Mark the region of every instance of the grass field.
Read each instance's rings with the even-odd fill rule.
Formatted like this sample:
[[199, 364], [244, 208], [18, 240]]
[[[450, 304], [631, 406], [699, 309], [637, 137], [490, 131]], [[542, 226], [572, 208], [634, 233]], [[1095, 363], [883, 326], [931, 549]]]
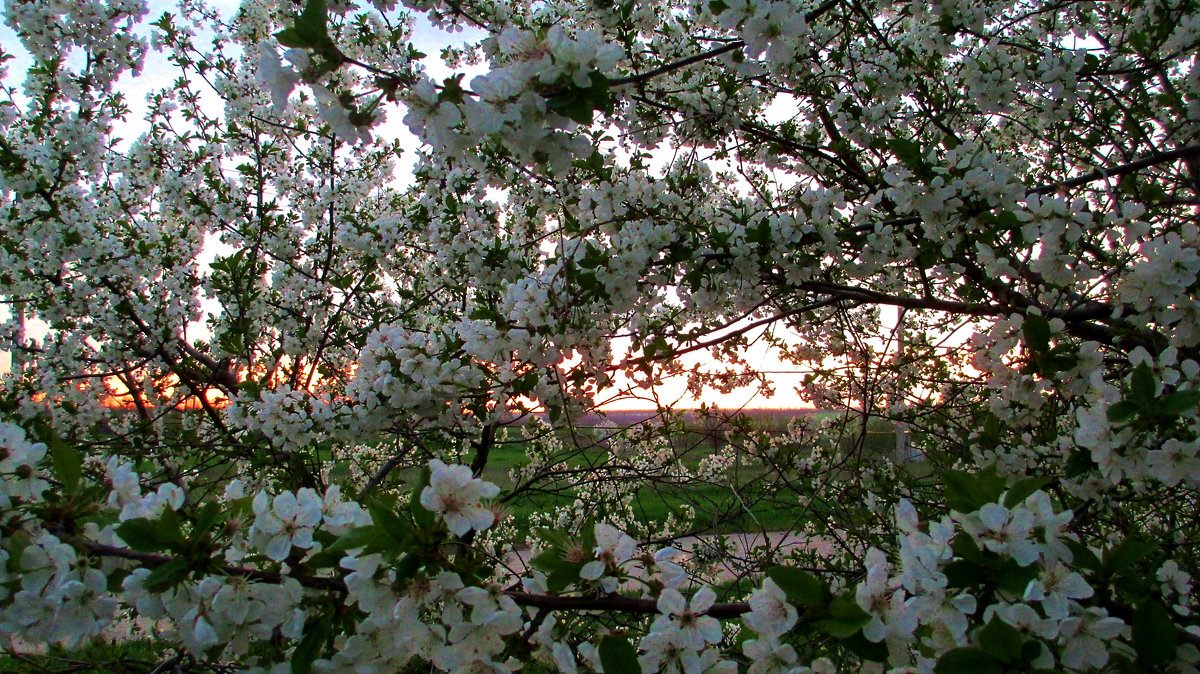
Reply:
[[[673, 485], [667, 480], [656, 480], [642, 486], [633, 494], [631, 505], [636, 520], [645, 523], [662, 523], [672, 517], [687, 530], [708, 533], [787, 530], [797, 524], [786, 493], [773, 495], [770, 499], [756, 498], [757, 488], [736, 494], [730, 486], [707, 481], [689, 481]], [[725, 422], [695, 415], [684, 415], [681, 427], [675, 429], [670, 440], [680, 467], [694, 472], [704, 460], [730, 443], [745, 443], [751, 431], [771, 435], [782, 434], [796, 417], [803, 416], [814, 422], [831, 417], [835, 413], [794, 410], [751, 410], [735, 421]], [[555, 481], [555, 490], [525, 492], [509, 500], [504, 504], [519, 530], [525, 530], [531, 516], [573, 503], [580, 492], [566, 480]], [[530, 463], [528, 443], [519, 440], [498, 444], [492, 451], [482, 477], [499, 485], [507, 492], [516, 486], [510, 474]], [[578, 471], [597, 470], [608, 451], [605, 435], [613, 433], [607, 426], [586, 426], [586, 419], [575, 432], [575, 442], [584, 446], [562, 461], [563, 469]], [[863, 453], [878, 456], [891, 454], [895, 447], [895, 430], [886, 424], [873, 423], [861, 437], [844, 437], [839, 444], [847, 446], [859, 441]], [[737, 463], [728, 469], [736, 474], [735, 483], [752, 485], [768, 471], [758, 460], [739, 456]], [[635, 423], [645, 416], [644, 412], [615, 413], [617, 425]], [[685, 517], [690, 509], [696, 516]]]

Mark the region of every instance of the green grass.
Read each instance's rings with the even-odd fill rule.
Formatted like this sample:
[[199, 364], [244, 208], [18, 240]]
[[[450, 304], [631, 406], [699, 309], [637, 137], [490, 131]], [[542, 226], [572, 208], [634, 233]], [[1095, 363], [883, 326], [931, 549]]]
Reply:
[[[652, 483], [641, 487], [634, 495], [632, 505], [636, 521], [663, 523], [673, 514], [684, 529], [707, 533], [735, 533], [745, 531], [774, 531], [791, 529], [797, 522], [798, 501], [795, 494], [783, 493], [765, 499], [753, 493], [740, 500], [727, 486], [709, 483], [681, 484]], [[671, 439], [677, 459], [684, 468], [693, 469], [725, 443], [746, 441], [746, 432], [735, 425], [715, 430], [705, 426], [703, 421], [689, 423]], [[562, 490], [554, 494], [527, 492], [505, 501], [505, 506], [519, 532], [527, 534], [530, 516], [573, 504], [578, 494], [569, 484], [559, 484]], [[527, 443], [517, 440], [495, 445], [491, 452], [482, 477], [501, 486], [507, 492], [514, 487], [509, 471], [529, 464]], [[895, 448], [895, 432], [889, 424], [872, 422], [861, 438], [861, 452], [869, 456], [889, 456]], [[561, 465], [567, 468], [583, 468], [600, 463], [606, 454], [598, 441], [594, 447], [576, 452]], [[772, 433], [783, 432], [793, 415], [779, 414], [750, 420], [751, 428]], [[750, 459], [737, 467], [742, 480], [753, 480], [765, 475], [767, 468]], [[848, 435], [837, 442], [846, 452], [859, 444], [860, 438]], [[695, 507], [695, 519], [680, 521], [687, 505]], [[586, 441], [595, 441], [599, 428], [582, 432]], [[855, 423], [847, 431], [862, 432]], [[517, 436], [520, 429], [513, 429], [512, 436]], [[596, 517], [604, 518], [602, 510]]]
[[[112, 642], [97, 640], [72, 653], [58, 646], [52, 646], [43, 654], [34, 655], [8, 654], [0, 655], [0, 672], [15, 674], [44, 674], [48, 672], [76, 672], [86, 674], [108, 674], [141, 673], [149, 671], [161, 662], [170, 657], [168, 644], [148, 639], [131, 639], [126, 641]], [[187, 671], [171, 669], [166, 671]]]

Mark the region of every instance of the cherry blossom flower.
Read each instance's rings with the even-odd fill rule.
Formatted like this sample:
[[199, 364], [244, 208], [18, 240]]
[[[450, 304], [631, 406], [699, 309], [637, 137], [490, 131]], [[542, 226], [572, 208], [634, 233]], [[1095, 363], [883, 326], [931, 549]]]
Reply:
[[256, 518], [249, 532], [250, 540], [272, 560], [282, 561], [288, 557], [293, 547], [308, 549], [314, 546], [313, 533], [322, 518], [322, 500], [312, 489], [304, 488], [296, 492], [283, 492], [270, 499], [265, 491], [258, 493], [253, 502], [253, 508]]
[[265, 48], [258, 62], [258, 71], [257, 75], [259, 83], [270, 92], [273, 112], [277, 115], [281, 114], [287, 106], [288, 99], [293, 89], [300, 79], [300, 74], [290, 67], [283, 66], [278, 55], [273, 49]]
[[748, 601], [751, 611], [743, 617], [743, 622], [760, 635], [777, 637], [789, 631], [798, 621], [798, 610], [788, 602], [785, 594], [774, 581], [769, 578], [764, 580], [762, 586], [751, 594]]
[[1029, 565], [1039, 558], [1040, 552], [1037, 545], [1030, 537], [1034, 524], [1034, 518], [1029, 510], [1021, 507], [1010, 510], [999, 503], [991, 503], [984, 506], [976, 513], [960, 516], [959, 520], [962, 526], [986, 549], [999, 554], [1010, 556], [1023, 566]]
[[1069, 613], [1069, 600], [1090, 598], [1094, 593], [1093, 589], [1080, 574], [1059, 562], [1044, 570], [1039, 578], [1030, 581], [1024, 593], [1024, 601], [1040, 601], [1047, 617], [1056, 620], [1066, 619]]
[[685, 649], [700, 650], [706, 643], [711, 644], [719, 642], [722, 636], [720, 623], [714, 618], [704, 615], [716, 600], [716, 593], [709, 587], [703, 587], [688, 601], [676, 590], [668, 588], [663, 590], [658, 600], [657, 604], [660, 615], [655, 619], [652, 632], [670, 633], [672, 642]]
[[1126, 634], [1130, 628], [1118, 618], [1108, 616], [1107, 611], [1097, 608], [1087, 608], [1081, 613], [1061, 621], [1059, 641], [1063, 644], [1062, 663], [1066, 668], [1077, 671], [1085, 671], [1091, 668], [1101, 668], [1108, 662], [1109, 656], [1108, 646], [1113, 640]]
[[425, 508], [441, 515], [451, 533], [461, 536], [473, 529], [477, 531], [485, 530], [495, 522], [495, 512], [481, 504], [480, 500], [493, 498], [499, 494], [499, 486], [472, 476], [469, 467], [461, 465], [448, 465], [435, 458], [430, 463], [430, 484], [421, 492], [420, 501]]

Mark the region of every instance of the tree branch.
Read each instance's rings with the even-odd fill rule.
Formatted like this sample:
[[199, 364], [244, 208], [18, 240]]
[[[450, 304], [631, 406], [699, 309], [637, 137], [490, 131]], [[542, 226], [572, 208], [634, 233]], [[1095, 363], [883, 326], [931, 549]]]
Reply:
[[[594, 611], [614, 611], [628, 613], [659, 614], [656, 600], [625, 597], [617, 595], [598, 597], [589, 597], [554, 595], [507, 591], [503, 593], [512, 598], [517, 605], [547, 610]], [[218, 565], [216, 569], [225, 574], [271, 584], [279, 584], [290, 578], [306, 588], [344, 594], [348, 591], [344, 581], [335, 577], [293, 576], [232, 565]], [[125, 559], [158, 565], [173, 561], [173, 556], [140, 552], [126, 548], [82, 540], [82, 545], [95, 555]], [[713, 604], [705, 615], [721, 619], [734, 618], [750, 611], [749, 605], [744, 602]]]
[[[610, 80], [609, 85], [614, 87], [643, 82], [653, 78], [724, 54], [745, 47], [745, 42], [740, 39], [703, 53], [693, 55], [680, 60], [666, 64], [640, 74]], [[812, 22], [834, 8], [841, 0], [828, 0], [824, 4], [808, 12], [804, 16], [806, 22]]]
[[621, 86], [643, 82], [653, 78], [721, 55], [741, 48], [745, 46], [744, 41], [739, 40], [708, 51], [693, 55], [677, 61], [663, 65], [646, 72], [622, 78], [610, 80], [609, 86]]

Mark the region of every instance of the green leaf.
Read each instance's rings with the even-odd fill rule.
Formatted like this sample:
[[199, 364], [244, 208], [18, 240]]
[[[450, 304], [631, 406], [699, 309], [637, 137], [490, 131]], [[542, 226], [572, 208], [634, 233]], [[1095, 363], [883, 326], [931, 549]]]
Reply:
[[162, 592], [183, 581], [187, 577], [189, 570], [187, 561], [181, 558], [176, 558], [157, 567], [144, 579], [144, 588], [151, 592]]
[[1151, 368], [1143, 362], [1135, 368], [1131, 376], [1129, 398], [1144, 405], [1150, 404], [1154, 400], [1157, 387], [1157, 382]]
[[610, 92], [610, 86], [609, 79], [602, 73], [598, 71], [593, 71], [589, 73], [590, 85], [587, 91], [587, 99], [591, 107], [596, 110], [608, 113], [612, 112], [614, 108], [614, 102]]
[[1007, 508], [1012, 508], [1022, 503], [1032, 494], [1051, 482], [1051, 478], [1034, 476], [1019, 480], [1010, 488], [1005, 496], [1003, 505]]
[[1009, 557], [1003, 563], [1000, 568], [994, 575], [994, 581], [996, 586], [1014, 595], [1022, 595], [1030, 582], [1039, 576], [1039, 566], [1037, 562], [1032, 562], [1027, 566], [1023, 566]]
[[436, 515], [421, 503], [421, 495], [425, 488], [429, 486], [431, 473], [427, 465], [420, 470], [417, 482], [411, 492], [409, 505], [409, 509], [417, 528], [423, 531], [431, 530], [436, 523]]
[[585, 243], [585, 254], [578, 262], [579, 266], [585, 269], [595, 269], [607, 262], [608, 257], [601, 249], [589, 241]]
[[1072, 555], [1074, 565], [1084, 570], [1093, 571], [1100, 571], [1102, 567], [1101, 561], [1091, 549], [1086, 545], [1077, 541], [1067, 540], [1065, 542]]
[[964, 588], [975, 587], [982, 584], [985, 577], [985, 570], [976, 563], [963, 559], [950, 562], [942, 569], [947, 578], [949, 588]]
[[402, 546], [406, 545], [412, 530], [410, 526], [406, 523], [389, 507], [374, 499], [369, 499], [365, 504], [375, 526], [396, 544], [394, 550], [399, 550]]
[[82, 472], [82, 456], [80, 452], [55, 435], [51, 437], [48, 446], [49, 451], [55, 474], [62, 483], [66, 493], [72, 494], [77, 490]]
[[545, 542], [545, 549], [531, 560], [532, 566], [546, 574], [547, 587], [552, 592], [558, 592], [580, 580], [579, 573], [591, 555], [586, 555], [578, 561], [568, 561], [568, 552], [577, 548], [584, 551], [591, 550], [583, 544], [573, 540], [563, 532], [538, 528], [534, 533]]
[[1023, 641], [1021, 635], [1017, 630], [995, 615], [979, 633], [979, 643], [984, 652], [994, 657], [1002, 663], [1013, 663], [1021, 660]]
[[582, 125], [590, 125], [593, 120], [593, 109], [584, 96], [580, 95], [576, 89], [566, 93], [561, 93], [548, 99], [549, 108]]
[[1002, 429], [999, 420], [995, 415], [989, 414], [984, 420], [979, 436], [979, 441], [989, 448], [993, 448], [1000, 442]]
[[325, 0], [307, 0], [304, 9], [297, 18], [294, 27], [298, 35], [312, 47], [319, 47], [327, 45], [330, 41], [327, 28], [328, 17]]
[[601, 73], [593, 71], [589, 75], [590, 84], [586, 87], [577, 87], [571, 83], [547, 96], [547, 107], [580, 124], [589, 125], [593, 122], [593, 110], [611, 111], [613, 103], [609, 88], [609, 80]]
[[561, 564], [553, 569], [553, 571], [547, 574], [546, 582], [548, 590], [553, 593], [561, 592], [568, 587], [580, 581], [580, 573], [585, 563], [575, 563], [564, 560]]
[[1027, 346], [1032, 353], [1043, 353], [1049, 350], [1049, 343], [1051, 332], [1048, 321], [1042, 316], [1035, 314], [1029, 314], [1025, 316], [1022, 330]]
[[1110, 422], [1117, 423], [1123, 422], [1135, 416], [1140, 410], [1142, 406], [1130, 400], [1121, 400], [1110, 406], [1107, 411], [1107, 418]]
[[354, 528], [345, 533], [324, 550], [338, 552], [359, 549], [369, 549], [378, 543], [381, 532], [375, 525], [368, 525]]
[[464, 77], [463, 73], [444, 79], [442, 89], [438, 94], [438, 102], [448, 102], [454, 104], [463, 104], [465, 92], [460, 83]]
[[1177, 416], [1190, 411], [1200, 403], [1200, 390], [1188, 390], [1186, 391], [1176, 391], [1166, 396], [1162, 399], [1160, 409], [1162, 413], [1174, 416]]
[[1130, 537], [1105, 552], [1102, 557], [1103, 570], [1108, 574], [1112, 575], [1126, 571], [1138, 561], [1157, 550], [1157, 546], [1152, 543], [1134, 537]]
[[598, 647], [598, 652], [601, 664], [605, 672], [614, 672], [636, 674], [640, 674], [641, 670], [637, 657], [636, 651], [626, 637], [610, 634], [602, 638]]
[[989, 654], [979, 649], [971, 648], [957, 648], [946, 652], [938, 661], [934, 669], [935, 674], [1001, 674], [1002, 670], [999, 662]]
[[[1035, 640], [1031, 640], [1023, 643], [1021, 649], [1020, 663], [1024, 665], [1029, 665], [1040, 658], [1045, 650], [1045, 646], [1040, 642]], [[1036, 670], [1039, 671], [1046, 671], [1044, 670]]]
[[551, 547], [544, 550], [537, 555], [531, 558], [530, 562], [532, 567], [542, 572], [547, 574], [551, 573], [560, 567], [565, 562], [559, 549]]
[[382, 552], [396, 549], [396, 545], [393, 540], [374, 525], [367, 525], [350, 530], [318, 552], [309, 557], [306, 563], [311, 568], [333, 568], [339, 564], [346, 550], [363, 549], [365, 553]]
[[944, 471], [942, 475], [947, 505], [953, 510], [964, 513], [976, 512], [984, 505], [995, 501], [1004, 488], [1004, 480], [997, 480], [995, 474], [985, 469], [975, 476], [962, 471], [952, 470]]
[[[185, 542], [179, 529], [177, 520], [151, 520], [144, 518], [132, 518], [120, 524], [114, 529], [118, 536], [132, 549], [141, 552], [178, 551], [184, 547]], [[175, 512], [169, 510], [165, 512]]]
[[300, 49], [307, 49], [315, 46], [306, 39], [294, 28], [287, 28], [276, 33], [275, 37], [282, 46]]
[[418, 555], [412, 554], [405, 554], [394, 568], [395, 572], [395, 582], [402, 588], [407, 586], [408, 582], [419, 572], [423, 565], [422, 559]]
[[887, 146], [903, 165], [919, 176], [923, 176], [928, 172], [928, 168], [925, 164], [920, 144], [913, 140], [896, 137], [887, 140]]
[[128, 569], [116, 569], [106, 576], [106, 587], [107, 591], [114, 594], [118, 594], [124, 591], [124, 581], [132, 572]]
[[817, 621], [816, 626], [822, 631], [834, 637], [841, 639], [846, 639], [859, 632], [861, 628], [869, 622], [871, 616], [860, 608], [853, 599], [838, 596], [829, 605], [829, 617]]
[[196, 515], [193, 531], [193, 537], [208, 531], [216, 523], [217, 519], [221, 512], [221, 508], [219, 503], [215, 501], [209, 501], [202, 506], [198, 511]]
[[1078, 477], [1098, 468], [1098, 464], [1093, 459], [1090, 450], [1083, 448], [1077, 448], [1069, 455], [1064, 472], [1065, 477], [1069, 478]]
[[886, 642], [872, 642], [865, 638], [860, 632], [856, 633], [848, 637], [842, 639], [842, 644], [851, 652], [867, 661], [876, 662], [886, 662], [889, 656], [889, 652]]
[[983, 552], [971, 536], [966, 531], [960, 531], [951, 541], [951, 549], [955, 555], [965, 560], [979, 564], [984, 563], [984, 557]]
[[831, 594], [826, 584], [809, 572], [785, 566], [776, 566], [767, 570], [766, 574], [783, 590], [790, 602], [798, 606], [822, 606], [830, 601]]
[[328, 618], [323, 616], [307, 625], [303, 637], [294, 650], [291, 659], [291, 673], [296, 674], [309, 674], [312, 670], [312, 665], [320, 654], [325, 643], [328, 639], [331, 629]]
[[1135, 611], [1132, 620], [1132, 639], [1139, 663], [1149, 667], [1165, 663], [1174, 657], [1178, 640], [1178, 632], [1175, 623], [1167, 609], [1159, 601], [1151, 599], [1141, 603]]

